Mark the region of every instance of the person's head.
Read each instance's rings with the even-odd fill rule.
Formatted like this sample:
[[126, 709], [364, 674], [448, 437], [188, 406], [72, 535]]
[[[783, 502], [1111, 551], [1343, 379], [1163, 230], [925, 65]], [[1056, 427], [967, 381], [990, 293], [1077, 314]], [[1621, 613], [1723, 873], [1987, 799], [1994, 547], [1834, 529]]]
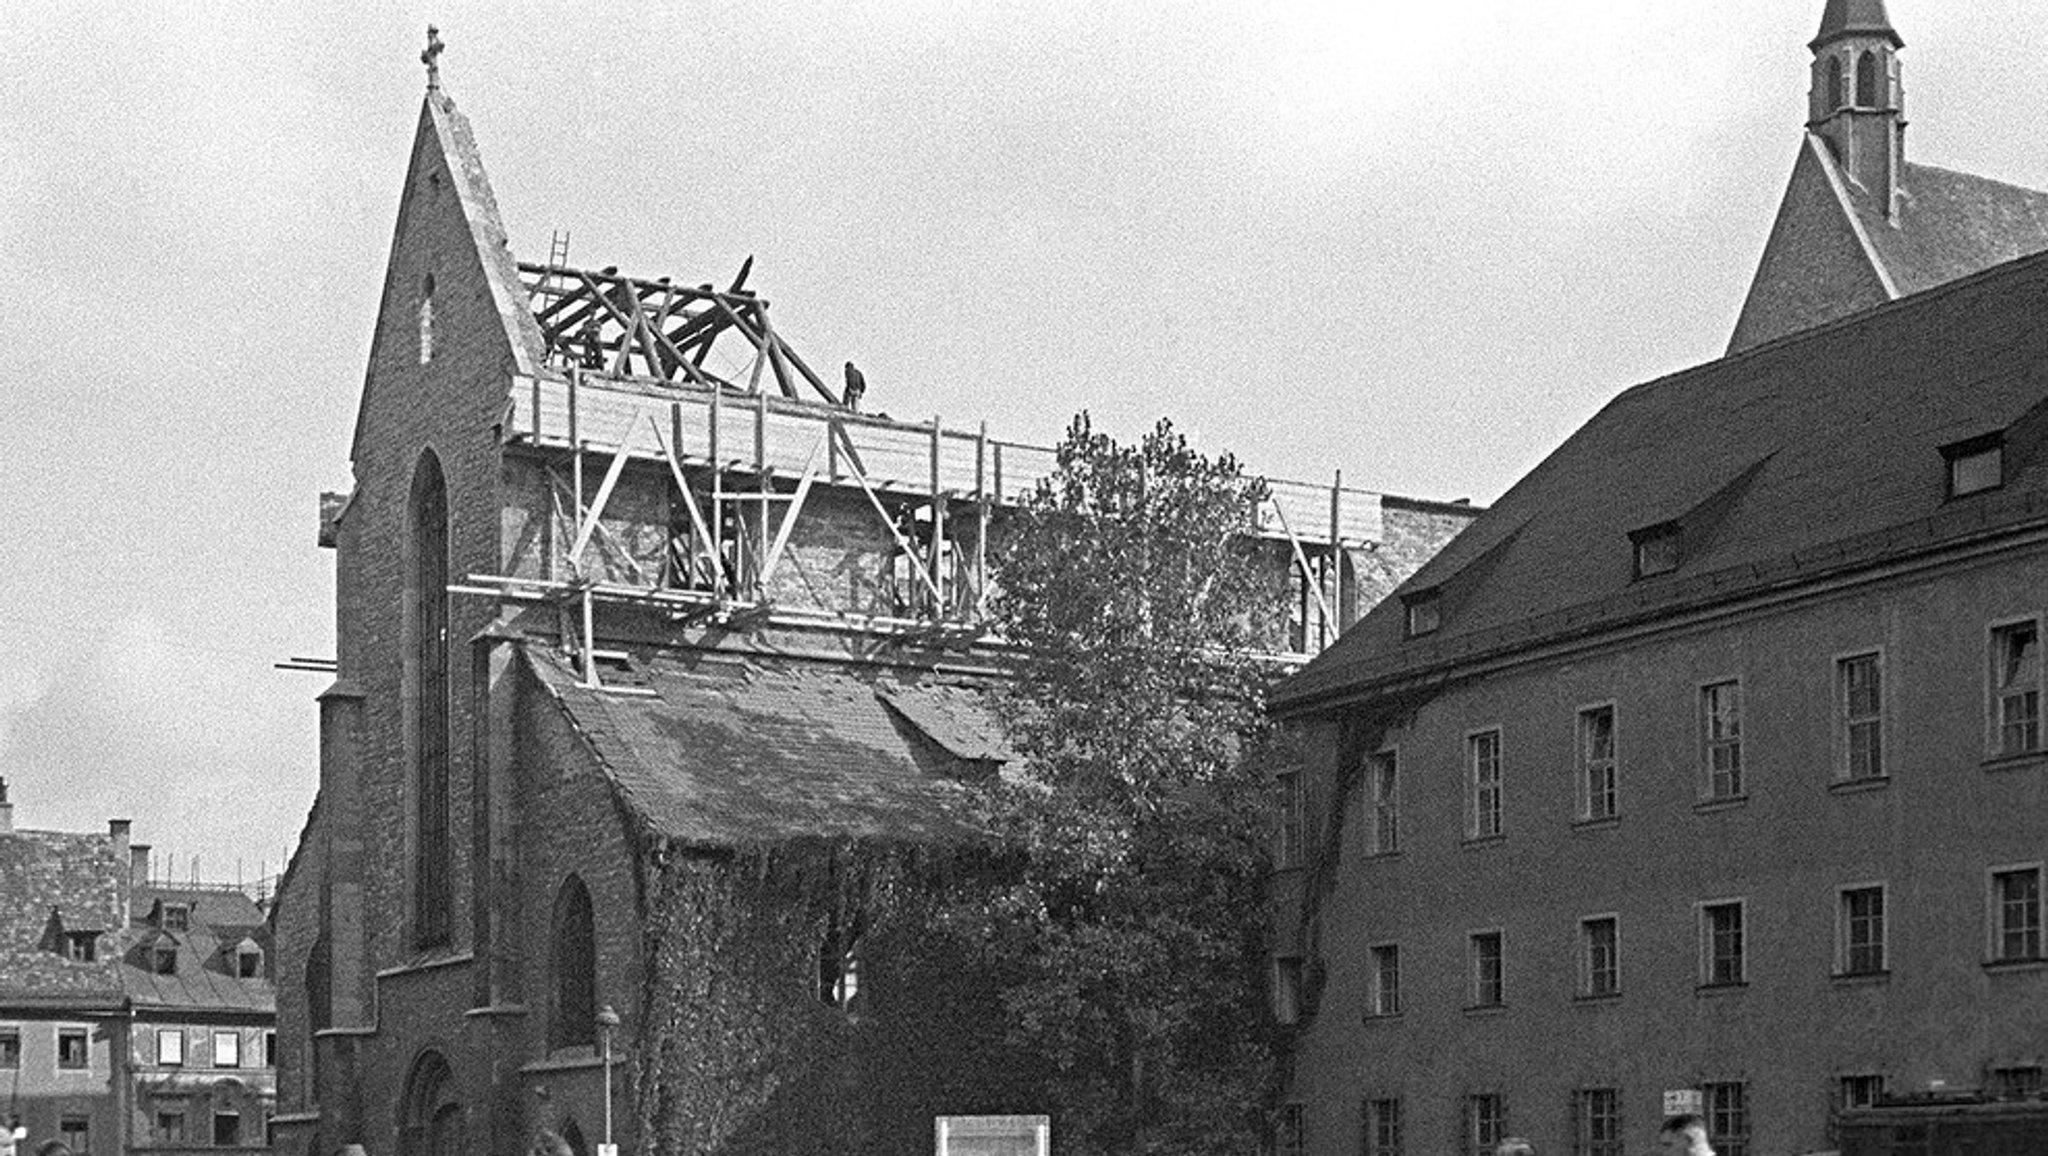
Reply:
[[1537, 1156], [1536, 1149], [1530, 1141], [1521, 1137], [1509, 1137], [1500, 1142], [1495, 1151], [1495, 1156]]
[[1693, 1114], [1684, 1114], [1668, 1118], [1660, 1131], [1661, 1151], [1668, 1156], [1714, 1156], [1713, 1149], [1709, 1146], [1705, 1121], [1700, 1116]]

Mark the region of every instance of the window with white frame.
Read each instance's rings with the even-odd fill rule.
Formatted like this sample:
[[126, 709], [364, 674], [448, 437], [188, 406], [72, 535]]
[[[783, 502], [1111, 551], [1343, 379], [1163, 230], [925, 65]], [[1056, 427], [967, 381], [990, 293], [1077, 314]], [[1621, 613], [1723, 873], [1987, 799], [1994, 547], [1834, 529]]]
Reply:
[[1991, 633], [1990, 664], [1990, 695], [1991, 753], [1996, 756], [2012, 756], [2032, 753], [2042, 750], [2040, 709], [2043, 666], [2038, 623], [2031, 620], [1994, 627]]
[[1582, 819], [1593, 820], [1611, 818], [1618, 814], [1618, 797], [1615, 710], [1611, 703], [1582, 710], [1577, 717], [1578, 777], [1581, 784], [1579, 814]]
[[1876, 975], [1886, 971], [1886, 890], [1882, 884], [1843, 887], [1838, 893], [1838, 973], [1845, 975]]
[[1742, 709], [1740, 681], [1730, 680], [1701, 687], [1701, 704], [1704, 768], [1708, 798], [1717, 799], [1741, 797], [1744, 790], [1742, 750]]
[[183, 1030], [178, 1028], [158, 1028], [156, 1035], [156, 1063], [161, 1066], [181, 1066], [184, 1062], [185, 1040]]
[[1468, 837], [1487, 838], [1502, 835], [1504, 828], [1502, 778], [1502, 748], [1501, 731], [1494, 729], [1468, 735]]
[[1468, 957], [1471, 980], [1470, 1006], [1477, 1008], [1498, 1007], [1504, 1005], [1504, 968], [1503, 935], [1497, 930], [1470, 933], [1468, 941]]
[[1621, 1101], [1619, 1090], [1614, 1088], [1588, 1088], [1575, 1090], [1573, 1094], [1574, 1152], [1580, 1156], [1622, 1156]]
[[1740, 985], [1746, 981], [1744, 932], [1744, 904], [1738, 900], [1702, 904], [1700, 908], [1701, 936], [1701, 982], [1708, 986]]
[[1364, 1105], [1363, 1115], [1365, 1156], [1403, 1156], [1402, 1104], [1398, 1097], [1368, 1099]]
[[231, 1031], [215, 1031], [212, 1038], [214, 1067], [231, 1068], [241, 1066], [239, 1033]]
[[1702, 1084], [1704, 1114], [1708, 1125], [1709, 1143], [1718, 1156], [1748, 1156], [1750, 1125], [1746, 1099], [1746, 1082], [1710, 1082]]
[[1367, 792], [1370, 814], [1367, 826], [1367, 853], [1375, 855], [1396, 853], [1399, 849], [1399, 776], [1397, 751], [1388, 750], [1372, 754], [1366, 761]]
[[1869, 780], [1884, 777], [1883, 702], [1881, 656], [1875, 652], [1840, 659], [1836, 669], [1837, 735], [1840, 757], [1838, 776], [1850, 781]]
[[1464, 1122], [1467, 1139], [1466, 1150], [1473, 1156], [1493, 1156], [1499, 1143], [1506, 1135], [1506, 1121], [1503, 1097], [1497, 1093], [1469, 1094], [1465, 1102]]
[[1369, 1014], [1376, 1016], [1399, 1015], [1401, 1010], [1400, 950], [1397, 944], [1374, 945], [1370, 950], [1369, 999]]
[[1580, 992], [1583, 996], [1600, 997], [1616, 995], [1620, 990], [1618, 916], [1609, 914], [1584, 918], [1580, 924]]
[[1990, 874], [1991, 959], [1995, 962], [2034, 961], [2042, 958], [2042, 910], [2041, 865], [2035, 864], [1994, 869]]

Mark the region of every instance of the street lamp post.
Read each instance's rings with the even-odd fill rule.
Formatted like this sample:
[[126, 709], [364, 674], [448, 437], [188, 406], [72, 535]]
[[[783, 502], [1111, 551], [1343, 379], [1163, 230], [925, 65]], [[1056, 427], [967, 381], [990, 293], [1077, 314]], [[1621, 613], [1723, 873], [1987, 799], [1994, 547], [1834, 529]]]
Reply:
[[610, 1005], [606, 1004], [601, 1007], [596, 1015], [596, 1024], [600, 1032], [603, 1075], [603, 1137], [599, 1156], [617, 1156], [617, 1148], [613, 1141], [612, 1124], [612, 1033], [620, 1024], [620, 1017]]

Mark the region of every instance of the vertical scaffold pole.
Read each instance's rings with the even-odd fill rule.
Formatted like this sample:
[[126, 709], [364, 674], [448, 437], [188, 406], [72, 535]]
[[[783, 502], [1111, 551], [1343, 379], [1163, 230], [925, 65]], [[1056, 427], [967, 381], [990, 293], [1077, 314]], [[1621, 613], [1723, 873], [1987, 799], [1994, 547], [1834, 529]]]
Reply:
[[[584, 452], [580, 434], [579, 399], [582, 371], [581, 366], [572, 366], [569, 379], [568, 408], [569, 441], [572, 454], [573, 543], [582, 541], [585, 516]], [[596, 686], [596, 672], [594, 654], [594, 615], [591, 592], [586, 584], [580, 595], [580, 662], [583, 685]], [[585, 579], [581, 556], [569, 558], [571, 572], [580, 583]]]
[[976, 438], [975, 493], [977, 521], [974, 567], [974, 596], [978, 607], [985, 603], [987, 595], [986, 555], [986, 542], [990, 518], [988, 494], [986, 486], [986, 462], [988, 446], [988, 427], [985, 419], [980, 425]]
[[[713, 554], [722, 568], [724, 562], [724, 535], [722, 473], [720, 434], [720, 402], [722, 389], [713, 385], [708, 410], [708, 445], [711, 475], [710, 517]], [[722, 582], [717, 588], [718, 598], [722, 601], [727, 595]], [[732, 575], [727, 575], [727, 583], [733, 582]]]
[[756, 561], [752, 571], [750, 598], [758, 600], [764, 597], [765, 565], [769, 550], [771, 492], [766, 450], [767, 397], [765, 393], [756, 393], [754, 440], [755, 473], [759, 503]]
[[928, 556], [936, 604], [934, 608], [935, 618], [945, 617], [947, 584], [943, 563], [945, 535], [945, 514], [941, 488], [940, 466], [942, 427], [940, 417], [935, 414], [931, 429], [930, 464], [931, 540]]
[[1326, 625], [1325, 646], [1334, 641], [1344, 627], [1343, 576], [1344, 553], [1341, 540], [1341, 498], [1343, 481], [1341, 468], [1334, 472], [1330, 503], [1329, 564], [1331, 569], [1332, 607], [1337, 619]]

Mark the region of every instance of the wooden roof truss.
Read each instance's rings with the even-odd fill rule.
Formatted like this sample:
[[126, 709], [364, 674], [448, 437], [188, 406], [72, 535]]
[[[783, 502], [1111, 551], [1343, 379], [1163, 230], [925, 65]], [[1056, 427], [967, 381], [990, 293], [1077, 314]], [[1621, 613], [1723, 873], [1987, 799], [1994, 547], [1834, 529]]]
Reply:
[[784, 398], [798, 399], [806, 386], [831, 405], [843, 401], [771, 327], [767, 301], [746, 288], [751, 257], [728, 288], [716, 291], [709, 283], [692, 288], [675, 285], [667, 278], [648, 280], [620, 275], [615, 266], [593, 271], [556, 264], [519, 263], [519, 271], [551, 360], [560, 368], [577, 367], [617, 376], [682, 381], [727, 392], [759, 393], [768, 380]]

